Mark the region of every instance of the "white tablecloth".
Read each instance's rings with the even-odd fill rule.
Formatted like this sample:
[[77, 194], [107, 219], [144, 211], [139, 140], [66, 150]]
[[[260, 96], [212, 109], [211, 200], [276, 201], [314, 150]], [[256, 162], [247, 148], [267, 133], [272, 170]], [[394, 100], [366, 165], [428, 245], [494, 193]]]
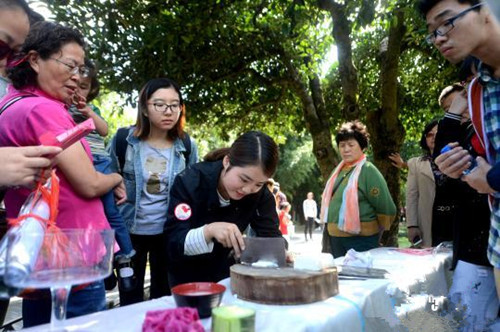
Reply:
[[[428, 294], [434, 297], [447, 294], [449, 287], [446, 274], [451, 262], [451, 252], [420, 256], [403, 253], [391, 248], [381, 248], [369, 251], [373, 257], [373, 267], [387, 269], [390, 273], [389, 279], [339, 280], [339, 295], [320, 302], [304, 305], [283, 306], [258, 304], [238, 299], [230, 293], [229, 278], [221, 281], [227, 288], [222, 301], [222, 305], [237, 305], [256, 309], [256, 331], [284, 331], [288, 332], [305, 331], [339, 331], [343, 332], [372, 331], [377, 332], [398, 330], [399, 317], [410, 311], [418, 309], [425, 305]], [[172, 296], [158, 299], [67, 320], [67, 331], [140, 331], [147, 311], [174, 308], [175, 304]], [[47, 325], [24, 330], [27, 331], [47, 331]], [[211, 324], [211, 318], [201, 320], [208, 331]]]

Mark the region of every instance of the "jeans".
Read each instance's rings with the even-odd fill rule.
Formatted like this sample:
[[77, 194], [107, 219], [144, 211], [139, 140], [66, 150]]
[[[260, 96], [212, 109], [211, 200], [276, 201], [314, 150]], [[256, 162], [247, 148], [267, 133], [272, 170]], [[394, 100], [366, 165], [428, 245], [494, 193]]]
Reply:
[[152, 235], [140, 235], [130, 234], [131, 239], [136, 253], [132, 258], [132, 261], [137, 281], [135, 289], [127, 292], [120, 292], [120, 302], [121, 306], [140, 302], [144, 300], [144, 281], [147, 259], [149, 253], [150, 273], [151, 277], [150, 284], [150, 299], [158, 298], [167, 295], [171, 295], [168, 279], [168, 262], [165, 250], [166, 247], [164, 234]]
[[453, 277], [453, 282], [449, 292], [449, 296], [455, 312], [463, 316], [462, 326], [460, 326], [459, 331], [467, 332], [478, 331], [491, 331], [486, 327], [497, 319], [499, 308], [499, 301], [495, 289], [495, 282], [492, 268], [478, 265], [459, 260], [456, 267]]
[[[66, 318], [76, 317], [104, 310], [106, 309], [106, 304], [104, 283], [102, 280], [93, 283], [82, 289], [69, 293]], [[40, 292], [40, 298], [34, 299], [23, 299], [22, 305], [23, 323], [24, 328], [42, 324], [49, 323], [51, 316], [51, 298], [49, 293], [46, 289]]]
[[[110, 225], [115, 231], [115, 237], [117, 242], [120, 247], [120, 251], [115, 254], [115, 256], [123, 255], [129, 257], [133, 256], [133, 248], [129, 233], [126, 227], [125, 222], [116, 205], [113, 191], [112, 190], [101, 196], [101, 199], [106, 217]], [[111, 172], [110, 168], [111, 162], [110, 157], [99, 155], [93, 155], [94, 161], [94, 166], [96, 170], [104, 174], [110, 174]]]
[[365, 251], [376, 248], [379, 246], [378, 240], [380, 235], [376, 234], [371, 236], [359, 236], [341, 237], [329, 236], [333, 255], [335, 259], [336, 258], [346, 255], [347, 251], [351, 248], [359, 252]]

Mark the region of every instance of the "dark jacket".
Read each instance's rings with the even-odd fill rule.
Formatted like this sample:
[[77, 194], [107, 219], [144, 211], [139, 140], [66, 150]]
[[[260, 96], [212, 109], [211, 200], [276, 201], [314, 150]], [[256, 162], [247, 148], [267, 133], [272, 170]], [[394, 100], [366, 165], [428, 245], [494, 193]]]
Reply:
[[[453, 237], [453, 259], [452, 268], [454, 269], [458, 260], [460, 260], [470, 263], [485, 266], [491, 266], [487, 258], [487, 251], [490, 221], [490, 211], [488, 203], [488, 195], [479, 193], [473, 189], [466, 183], [460, 180], [451, 180], [457, 183], [456, 190], [449, 195], [456, 203], [458, 209], [455, 217]], [[474, 130], [470, 122], [461, 124], [459, 120], [446, 116], [439, 123], [435, 144], [434, 157], [438, 156], [442, 148], [447, 144], [453, 142], [457, 142], [475, 158], [479, 155], [471, 143], [473, 135], [475, 135]]]
[[[184, 244], [187, 233], [192, 229], [214, 222], [230, 222], [236, 224], [242, 233], [250, 225], [258, 237], [281, 237], [276, 209], [275, 199], [265, 185], [258, 193], [246, 196], [240, 200], [231, 200], [229, 206], [221, 207], [217, 191], [218, 180], [222, 169], [222, 161], [204, 162], [193, 165], [182, 172], [176, 178], [170, 192], [170, 201], [165, 228], [168, 254], [170, 258], [170, 283], [171, 287], [181, 283], [197, 281], [210, 281], [217, 282], [222, 279], [229, 277], [229, 267], [235, 262], [229, 250], [214, 240], [215, 244], [212, 253], [193, 256], [184, 256]], [[191, 207], [191, 216], [186, 220], [181, 220], [176, 217], [174, 212], [176, 207], [183, 202]]]

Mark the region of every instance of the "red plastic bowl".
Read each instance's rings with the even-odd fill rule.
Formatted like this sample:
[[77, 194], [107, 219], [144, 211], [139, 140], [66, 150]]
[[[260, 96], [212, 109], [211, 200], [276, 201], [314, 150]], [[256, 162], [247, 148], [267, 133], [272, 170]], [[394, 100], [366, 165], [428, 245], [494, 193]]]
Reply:
[[197, 309], [199, 314], [200, 318], [210, 317], [212, 308], [218, 307], [221, 303], [222, 297], [226, 289], [226, 286], [211, 282], [195, 282], [191, 283], [179, 284], [171, 289], [175, 301], [178, 307], [192, 307]]

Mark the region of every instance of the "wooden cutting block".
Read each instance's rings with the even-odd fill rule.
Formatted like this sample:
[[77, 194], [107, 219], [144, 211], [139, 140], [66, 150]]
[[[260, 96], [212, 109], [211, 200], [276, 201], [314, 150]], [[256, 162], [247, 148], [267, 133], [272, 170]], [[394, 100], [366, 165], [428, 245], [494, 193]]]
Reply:
[[320, 271], [312, 271], [296, 270], [290, 267], [270, 269], [272, 268], [256, 268], [239, 264], [230, 267], [231, 288], [234, 295], [235, 293], [239, 298], [250, 301], [268, 304], [302, 304], [311, 303], [327, 299], [338, 294], [338, 278], [337, 269], [334, 267]]

